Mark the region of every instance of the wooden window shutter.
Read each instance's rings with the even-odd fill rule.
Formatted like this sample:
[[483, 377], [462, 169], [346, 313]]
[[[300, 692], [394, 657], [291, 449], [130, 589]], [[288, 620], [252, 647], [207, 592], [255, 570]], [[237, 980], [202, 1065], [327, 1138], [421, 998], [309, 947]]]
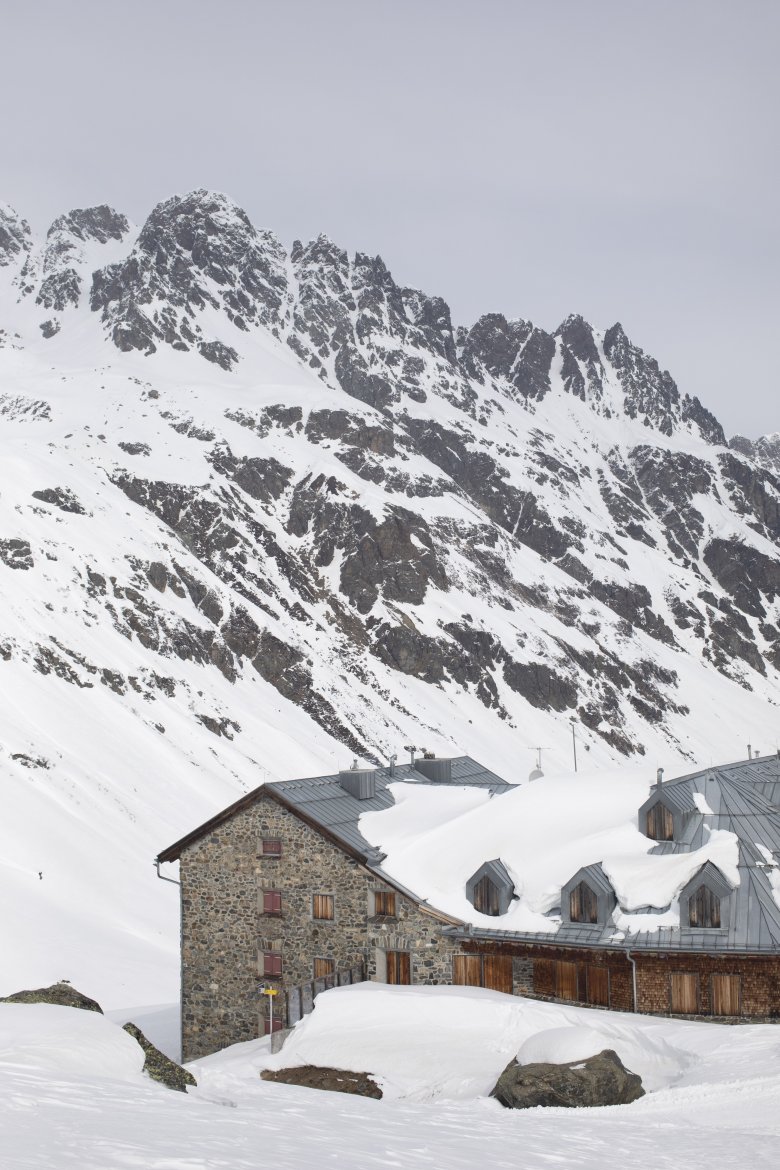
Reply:
[[513, 979], [512, 960], [511, 956], [487, 954], [483, 958], [483, 987], [509, 994], [513, 992]]
[[607, 967], [589, 964], [586, 969], [586, 998], [588, 1003], [605, 1007], [609, 1007], [609, 972]]
[[266, 951], [263, 955], [263, 973], [266, 978], [280, 978], [282, 974], [282, 956], [280, 952]]
[[578, 1001], [578, 989], [577, 966], [575, 962], [561, 961], [555, 961], [555, 994], [557, 998], [573, 1001]]
[[315, 979], [319, 978], [323, 978], [334, 974], [336, 969], [336, 963], [334, 958], [315, 958], [313, 964], [313, 975]]
[[646, 835], [655, 841], [670, 841], [674, 839], [674, 823], [672, 813], [663, 803], [659, 802], [649, 809], [646, 815]]
[[697, 1014], [699, 1009], [699, 976], [694, 973], [672, 972], [670, 976], [670, 1001], [672, 1014]]
[[391, 891], [376, 891], [374, 895], [374, 910], [376, 915], [382, 915], [390, 917], [395, 917], [396, 913], [396, 908], [395, 893]]
[[280, 891], [264, 891], [263, 896], [263, 913], [266, 915], [280, 916], [282, 912], [282, 895]]
[[489, 876], [485, 875], [477, 883], [474, 889], [474, 908], [479, 912], [491, 916], [496, 916], [500, 915], [499, 894], [498, 888]]
[[313, 897], [313, 917], [316, 919], [333, 921], [334, 917], [334, 896], [326, 894], [315, 894]]
[[721, 924], [720, 899], [710, 888], [702, 884], [689, 899], [689, 923], [690, 927], [709, 928], [719, 928]]
[[453, 960], [453, 985], [481, 986], [482, 962], [480, 955], [454, 955]]
[[409, 952], [389, 951], [386, 954], [387, 976], [387, 983], [409, 985], [411, 981], [411, 961]]
[[262, 857], [281, 857], [282, 851], [282, 841], [278, 838], [264, 838], [262, 841]]
[[598, 922], [598, 899], [596, 893], [586, 882], [582, 881], [570, 892], [570, 919], [574, 922], [594, 924]]
[[711, 976], [711, 991], [712, 1015], [739, 1016], [741, 1007], [741, 981], [739, 976], [733, 975], [717, 975]]

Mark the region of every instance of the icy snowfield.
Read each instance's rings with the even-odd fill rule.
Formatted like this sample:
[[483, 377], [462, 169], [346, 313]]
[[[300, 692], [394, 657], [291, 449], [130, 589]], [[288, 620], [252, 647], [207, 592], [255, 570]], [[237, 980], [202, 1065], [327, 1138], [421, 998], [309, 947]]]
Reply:
[[[276, 1057], [269, 1056], [267, 1040], [240, 1045], [191, 1065], [200, 1085], [185, 1096], [162, 1088], [141, 1075], [139, 1055], [128, 1036], [108, 1020], [75, 1009], [0, 1005], [0, 1161], [4, 1170], [255, 1170], [261, 1167], [299, 1170], [329, 1164], [351, 1170], [382, 1170], [393, 1166], [437, 1170], [581, 1168], [587, 1170], [776, 1167], [780, 1126], [780, 1030], [770, 1025], [735, 1027], [649, 1019], [524, 1001], [477, 989], [388, 988], [369, 984], [325, 993], [310, 1016]], [[522, 1061], [580, 1059], [604, 1047], [614, 1047], [627, 1065], [642, 1074], [649, 1095], [632, 1105], [608, 1109], [507, 1111], [484, 1095], [516, 1051]], [[258, 1078], [262, 1067], [312, 1060], [374, 1073], [387, 1094], [381, 1102], [266, 1083]]]

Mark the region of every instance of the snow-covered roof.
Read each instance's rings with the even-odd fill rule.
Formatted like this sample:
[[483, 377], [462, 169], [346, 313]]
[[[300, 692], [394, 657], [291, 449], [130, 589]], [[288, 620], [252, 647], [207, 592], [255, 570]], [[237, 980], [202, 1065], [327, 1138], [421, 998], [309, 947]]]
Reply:
[[[453, 758], [451, 781], [434, 783], [410, 764], [375, 770], [375, 794], [361, 800], [345, 791], [338, 773], [261, 786], [160, 854], [160, 860], [175, 860], [184, 848], [266, 793], [391, 883], [457, 924], [446, 929], [476, 939], [631, 949], [764, 952], [780, 950], [780, 758], [774, 756], [704, 769], [648, 789], [646, 772], [628, 768], [539, 779], [532, 784], [510, 785], [469, 756]], [[603, 923], [583, 925], [562, 921], [561, 893], [580, 872], [595, 874], [614, 891], [615, 907]], [[469, 879], [489, 860], [503, 866], [516, 893], [505, 913], [493, 918], [477, 911], [466, 896]], [[689, 928], [681, 896], [713, 867], [720, 876], [722, 928]], [[643, 808], [659, 794], [674, 809], [686, 812], [681, 833], [674, 841], [654, 842], [644, 834]]]

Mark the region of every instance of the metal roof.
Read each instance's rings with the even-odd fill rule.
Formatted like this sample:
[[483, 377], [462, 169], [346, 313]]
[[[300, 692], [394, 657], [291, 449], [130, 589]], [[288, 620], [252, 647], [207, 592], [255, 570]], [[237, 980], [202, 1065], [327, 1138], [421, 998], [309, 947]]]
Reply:
[[[616, 926], [612, 918], [598, 926], [564, 923], [551, 932], [515, 932], [491, 928], [452, 927], [447, 932], [467, 939], [561, 946], [571, 945], [609, 949], [667, 951], [775, 953], [780, 949], [780, 906], [775, 897], [780, 898], [780, 755], [704, 769], [675, 779], [651, 789], [648, 801], [659, 795], [672, 807], [687, 814], [681, 839], [658, 843], [650, 851], [658, 856], [691, 852], [705, 844], [712, 830], [726, 830], [737, 835], [739, 884], [723, 902], [723, 928], [707, 929], [682, 926], [632, 933]], [[683, 890], [695, 885], [696, 874]]]
[[379, 864], [382, 854], [363, 837], [358, 828], [359, 817], [364, 813], [389, 808], [395, 803], [388, 786], [396, 782], [411, 782], [437, 787], [464, 786], [486, 788], [495, 794], [510, 790], [513, 786], [469, 756], [452, 758], [452, 779], [445, 782], [433, 781], [416, 770], [411, 763], [378, 769], [375, 773], [375, 796], [361, 800], [349, 794], [341, 785], [339, 773], [265, 784], [248, 793], [160, 853], [157, 860], [163, 862], [176, 860], [186, 848], [264, 795], [269, 795], [321, 830], [343, 848], [373, 868]]

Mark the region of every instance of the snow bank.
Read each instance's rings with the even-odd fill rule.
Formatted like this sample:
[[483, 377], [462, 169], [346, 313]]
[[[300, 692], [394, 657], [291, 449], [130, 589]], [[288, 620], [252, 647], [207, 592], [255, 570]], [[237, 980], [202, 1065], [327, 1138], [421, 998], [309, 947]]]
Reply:
[[144, 1053], [135, 1040], [118, 1026], [99, 1013], [49, 1004], [0, 1004], [0, 1065], [25, 1066], [51, 1075], [94, 1079], [133, 1080], [140, 1078], [144, 1062]]
[[[522, 1064], [539, 1061], [564, 1062], [583, 1059], [607, 1048], [616, 1050], [626, 1066], [641, 1076], [647, 1089], [652, 1090], [672, 1084], [691, 1063], [692, 1057], [682, 1049], [637, 1027], [636, 1021], [616, 1014], [544, 1004], [478, 988], [458, 987], [395, 987], [367, 983], [320, 994], [314, 1011], [295, 1028], [280, 1053], [264, 1062], [266, 1067], [281, 1068], [311, 1064], [367, 1072], [377, 1078], [386, 1097], [420, 1101], [470, 1099], [489, 1094], [506, 1065], [517, 1055]], [[246, 1054], [260, 1064], [260, 1051]]]

